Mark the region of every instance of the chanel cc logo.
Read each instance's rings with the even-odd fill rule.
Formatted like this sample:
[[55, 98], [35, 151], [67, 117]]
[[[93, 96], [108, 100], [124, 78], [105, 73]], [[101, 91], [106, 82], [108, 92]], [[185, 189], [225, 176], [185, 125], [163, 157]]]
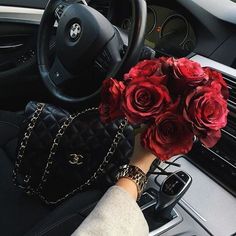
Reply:
[[83, 164], [83, 160], [84, 158], [82, 155], [78, 154], [70, 154], [70, 160], [69, 162], [71, 165], [75, 165], [79, 166]]

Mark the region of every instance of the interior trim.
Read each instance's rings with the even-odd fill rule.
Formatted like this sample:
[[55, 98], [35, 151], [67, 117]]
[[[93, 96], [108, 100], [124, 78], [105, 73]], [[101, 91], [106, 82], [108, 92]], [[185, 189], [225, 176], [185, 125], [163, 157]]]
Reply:
[[150, 236], [155, 236], [160, 235], [175, 227], [177, 225], [183, 221], [183, 220], [182, 216], [178, 213], [176, 209], [173, 209], [174, 214], [174, 218], [170, 221], [164, 225], [159, 228], [155, 230], [150, 232], [149, 235]]
[[202, 221], [207, 222], [207, 221], [198, 211], [194, 209], [195, 208], [191, 206], [187, 201], [182, 198], [182, 200], [181, 198], [179, 202], [181, 206], [181, 202], [183, 204], [193, 211]]
[[[227, 163], [228, 165], [234, 168], [236, 168], [236, 166], [229, 162], [229, 161], [222, 157], [218, 154], [209, 148], [208, 148], [202, 144], [203, 147], [216, 156], [220, 159]], [[226, 132], [225, 130], [224, 132]]]
[[35, 24], [39, 25], [43, 14], [44, 12], [44, 10], [31, 8], [15, 7], [11, 6], [0, 6], [0, 21], [3, 22], [18, 22], [22, 23]]
[[232, 1], [228, 0], [190, 0], [202, 8], [209, 12], [216, 17], [225, 21], [227, 21], [231, 23], [236, 23], [236, 13], [235, 15], [236, 9], [236, 3]]
[[205, 66], [210, 67], [219, 71], [226, 75], [227, 75], [236, 79], [236, 69], [230, 67], [215, 61], [203, 56], [199, 55], [194, 55], [196, 56], [191, 57], [191, 60], [195, 61], [201, 64], [201, 66]]
[[[236, 140], [236, 136], [233, 135], [227, 131], [223, 129], [222, 128], [222, 132], [228, 135], [235, 140]], [[236, 167], [235, 166], [235, 168], [236, 168]]]
[[149, 202], [150, 203], [144, 204], [144, 205], [140, 207], [142, 211], [143, 211], [148, 208], [156, 204], [157, 203], [157, 199], [149, 193], [148, 192], [144, 192], [143, 196], [146, 195], [147, 195], [153, 199]]
[[0, 45], [0, 49], [15, 49], [23, 46], [23, 45], [21, 42], [20, 44], [8, 45]]

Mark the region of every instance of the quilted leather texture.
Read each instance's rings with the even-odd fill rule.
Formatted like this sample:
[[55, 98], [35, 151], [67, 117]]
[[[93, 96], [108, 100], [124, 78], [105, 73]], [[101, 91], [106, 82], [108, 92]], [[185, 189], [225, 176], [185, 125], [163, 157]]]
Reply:
[[[41, 193], [47, 201], [54, 202], [66, 195], [85, 182], [92, 176], [104, 159], [118, 130], [119, 125], [123, 121], [119, 120], [109, 124], [102, 124], [97, 111], [91, 111], [75, 119], [68, 128], [60, 141], [58, 149], [56, 153], [53, 157], [53, 163], [50, 167], [47, 180], [42, 186]], [[31, 176], [29, 184], [33, 189], [37, 189], [42, 177], [53, 141], [59, 129], [69, 115], [67, 111], [50, 105], [46, 105], [34, 129], [25, 152], [24, 159], [21, 164], [19, 172], [20, 179], [26, 175]], [[114, 155], [107, 165], [103, 173], [90, 188], [106, 188], [114, 182], [114, 177], [119, 167], [124, 164], [128, 163], [129, 158], [132, 154], [134, 141], [132, 126], [126, 126], [123, 136]], [[26, 120], [23, 124], [21, 134], [25, 132], [29, 121], [35, 111], [37, 104], [31, 101], [26, 108]], [[77, 154], [83, 156], [82, 164], [78, 165], [74, 165], [70, 163], [71, 158], [71, 154]]]
[[[25, 176], [31, 176], [30, 183], [29, 181], [30, 186], [36, 189], [40, 183], [42, 174], [44, 169], [46, 165], [47, 158], [46, 158], [49, 154], [52, 143], [55, 136], [60, 127], [65, 120], [69, 113], [62, 109], [58, 108], [48, 105], [46, 105], [34, 129], [28, 142], [27, 148], [25, 150], [25, 154], [19, 171], [20, 175], [18, 178], [18, 182], [24, 186], [24, 182], [22, 182]], [[37, 107], [37, 102], [31, 102], [26, 106], [25, 113], [25, 119], [22, 125], [20, 133], [19, 142], [19, 146], [23, 137], [28, 126], [29, 122], [33, 115], [33, 114]]]

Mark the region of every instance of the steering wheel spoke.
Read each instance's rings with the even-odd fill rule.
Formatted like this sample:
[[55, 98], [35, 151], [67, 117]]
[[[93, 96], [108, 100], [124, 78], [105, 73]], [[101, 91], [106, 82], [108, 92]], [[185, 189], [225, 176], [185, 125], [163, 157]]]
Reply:
[[[64, 0], [60, 0], [60, 1], [56, 3], [55, 8], [54, 14], [55, 18], [56, 21], [59, 22], [63, 14], [65, 9], [71, 4], [69, 3]], [[77, 1], [87, 6], [88, 5], [86, 1], [87, 0], [79, 0], [81, 1]]]
[[116, 34], [107, 44], [103, 49], [102, 51], [97, 57], [95, 61], [95, 65], [102, 71], [107, 73], [108, 74], [116, 68], [114, 67], [118, 67], [122, 60], [122, 53], [124, 44], [121, 41], [118, 34]]
[[56, 2], [58, 3], [56, 4], [54, 13], [55, 19], [58, 23], [59, 22], [64, 12], [65, 8], [69, 6], [69, 3], [67, 3], [64, 1], [58, 1], [60, 2]]
[[63, 65], [60, 60], [56, 57], [52, 66], [49, 71], [49, 75], [51, 80], [54, 84], [55, 85], [59, 87], [65, 83], [65, 82], [74, 78], [74, 76], [70, 73], [68, 71]]

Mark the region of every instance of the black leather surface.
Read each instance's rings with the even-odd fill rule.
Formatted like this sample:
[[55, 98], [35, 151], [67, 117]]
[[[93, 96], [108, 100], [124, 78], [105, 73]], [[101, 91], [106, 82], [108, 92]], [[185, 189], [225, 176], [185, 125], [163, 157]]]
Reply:
[[[59, 143], [58, 149], [52, 159], [53, 163], [50, 167], [47, 182], [43, 183], [43, 188], [39, 191], [49, 202], [54, 202], [71, 192], [91, 178], [103, 161], [108, 151], [122, 121], [118, 120], [109, 124], [102, 124], [97, 111], [91, 111], [77, 118], [76, 118], [68, 128]], [[69, 115], [66, 111], [47, 104], [35, 127], [28, 143], [22, 164], [20, 168], [18, 181], [23, 180], [25, 175], [32, 176], [28, 184], [34, 189], [38, 188], [47, 163], [50, 150], [57, 132], [62, 124]], [[82, 190], [94, 188], [105, 189], [113, 183], [115, 174], [119, 167], [128, 162], [133, 150], [133, 127], [127, 126], [122, 136], [122, 139], [118, 146], [117, 150], [101, 176], [97, 180], [95, 185], [93, 184]], [[20, 140], [24, 133], [30, 119], [36, 107], [36, 103], [30, 102], [26, 109], [26, 114], [27, 118], [22, 128]], [[82, 165], [72, 165], [68, 162], [71, 160], [70, 154], [80, 154], [84, 157]]]
[[102, 192], [98, 191], [89, 191], [84, 193], [80, 193], [69, 200], [54, 210], [50, 213], [42, 220], [33, 227], [25, 236], [33, 236], [37, 235], [46, 236], [67, 236], [72, 234], [78, 227], [82, 222], [86, 216], [85, 217], [83, 213], [86, 208], [91, 205], [93, 208], [102, 195]]
[[[97, 112], [90, 112], [90, 113], [75, 120], [67, 130], [60, 143], [60, 147], [55, 157], [54, 163], [51, 170], [51, 174], [49, 176], [48, 181], [45, 185], [44, 193], [47, 194], [49, 199], [55, 199], [55, 197], [61, 197], [67, 193], [84, 183], [89, 179], [98, 168], [103, 161], [109, 149], [119, 127], [121, 120], [115, 122], [110, 124], [103, 125], [100, 120]], [[111, 173], [107, 173], [109, 168], [114, 167], [110, 172], [115, 172], [118, 167], [124, 164], [128, 163], [128, 159], [132, 152], [132, 127], [127, 127], [115, 154], [112, 157], [112, 159], [105, 169], [106, 175], [113, 174]], [[71, 153], [80, 154], [85, 157], [82, 165], [78, 166], [74, 165], [74, 166], [69, 163]], [[104, 173], [95, 186], [98, 188], [104, 188], [104, 180], [105, 176]]]
[[6, 236], [20, 236], [27, 232], [31, 228], [40, 220], [44, 218], [51, 210], [46, 207], [40, 202], [35, 199], [30, 198], [23, 192], [18, 188], [13, 185], [12, 181], [12, 177], [13, 163], [9, 159], [5, 152], [0, 148], [0, 221], [1, 235]]
[[[31, 176], [30, 184], [33, 188], [37, 188], [41, 180], [42, 175], [47, 162], [47, 159], [54, 139], [61, 125], [62, 125], [69, 113], [60, 108], [56, 108], [47, 105], [44, 109], [43, 114], [42, 112], [39, 120], [38, 118], [37, 124], [34, 129], [28, 142], [27, 148], [25, 150], [25, 154], [20, 171], [21, 176], [25, 176], [27, 175]], [[21, 130], [19, 136], [19, 145], [28, 126], [28, 124], [33, 114], [37, 107], [37, 103], [31, 102], [26, 106], [25, 113], [25, 119], [22, 125]], [[17, 178], [21, 185], [24, 185], [22, 178]]]
[[20, 189], [13, 185], [12, 178], [12, 173], [15, 159], [16, 155], [16, 150], [17, 136], [19, 131], [19, 127], [24, 117], [10, 112], [4, 112], [0, 111], [0, 138], [1, 142], [0, 147], [0, 227], [1, 231], [0, 235], [7, 236], [21, 236], [37, 222], [46, 216], [51, 210], [35, 199], [30, 198], [23, 192]]
[[36, 198], [30, 197], [17, 187], [13, 185], [12, 178], [12, 173], [16, 155], [16, 150], [17, 138], [20, 126], [24, 117], [15, 113], [10, 112], [0, 111], [0, 193], [0, 236], [20, 236], [25, 235], [28, 231], [28, 235], [43, 235], [47, 236], [58, 235], [65, 236], [69, 235], [77, 228], [84, 218], [84, 215], [79, 212], [98, 201], [102, 194], [100, 191], [92, 191], [78, 194], [58, 207], [48, 207]]

